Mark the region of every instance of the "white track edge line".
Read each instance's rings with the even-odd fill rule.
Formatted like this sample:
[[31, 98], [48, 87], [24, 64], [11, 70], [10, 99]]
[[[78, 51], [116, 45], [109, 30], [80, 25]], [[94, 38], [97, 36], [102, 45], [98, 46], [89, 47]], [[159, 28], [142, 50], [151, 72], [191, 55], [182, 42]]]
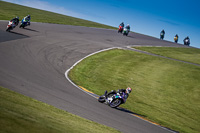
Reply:
[[118, 47], [112, 47], [110, 48], [104, 49], [90, 54], [86, 56], [78, 61], [65, 72], [65, 76], [67, 80], [77, 88], [82, 91], [97, 99], [98, 98], [88, 92], [85, 91], [78, 86], [72, 81], [69, 79], [68, 74], [71, 69], [73, 69], [73, 67], [80, 63], [80, 62], [88, 57], [92, 56], [93, 55], [101, 52], [106, 51], [113, 49], [118, 49], [116, 48], [121, 49]]

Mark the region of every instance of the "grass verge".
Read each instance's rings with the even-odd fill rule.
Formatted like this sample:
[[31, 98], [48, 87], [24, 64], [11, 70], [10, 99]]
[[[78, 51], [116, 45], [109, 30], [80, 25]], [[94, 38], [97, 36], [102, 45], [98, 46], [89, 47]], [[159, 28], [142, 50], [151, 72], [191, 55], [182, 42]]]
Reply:
[[123, 107], [143, 116], [153, 121], [162, 125], [181, 132], [186, 133], [198, 133], [200, 130], [199, 124], [200, 122], [200, 81], [200, 67], [184, 63], [148, 55], [132, 51], [115, 49], [115, 50], [106, 51], [106, 52], [99, 53], [87, 58], [81, 62], [70, 71], [69, 76], [76, 84], [82, 86], [91, 91], [99, 95], [103, 94], [105, 90], [114, 90], [122, 88], [130, 87], [134, 88], [133, 92], [128, 99], [126, 104], [123, 105]]
[[135, 47], [133, 48], [145, 51], [159, 55], [172, 58], [193, 63], [200, 64], [200, 49], [194, 48], [186, 48], [176, 47], [178, 48], [170, 47]]
[[0, 125], [1, 133], [7, 133], [5, 132], [14, 133], [21, 133], [25, 132], [34, 133], [63, 133], [61, 132], [66, 133], [66, 132], [73, 133], [90, 133], [94, 133], [111, 132], [109, 133], [117, 132], [115, 133], [120, 132], [116, 130], [85, 119], [54, 107], [33, 99], [14, 92], [4, 88], [0, 87]]
[[114, 27], [110, 27], [112, 26], [105, 25], [98, 23], [81, 19], [68, 16], [55, 13], [47, 11], [37, 9], [28, 7], [15, 4], [9, 3], [8, 2], [0, 1], [0, 20], [10, 20], [15, 17], [18, 16], [19, 16], [20, 20], [23, 20], [21, 19], [29, 14], [31, 15], [31, 21], [36, 22], [53, 23], [60, 24], [73, 25], [80, 26], [93, 27], [111, 29], [117, 29]]

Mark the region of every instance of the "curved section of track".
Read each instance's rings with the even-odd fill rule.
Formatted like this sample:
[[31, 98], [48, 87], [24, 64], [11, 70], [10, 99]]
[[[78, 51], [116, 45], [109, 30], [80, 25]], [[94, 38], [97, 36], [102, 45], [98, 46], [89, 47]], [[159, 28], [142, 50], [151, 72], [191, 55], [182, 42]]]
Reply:
[[85, 118], [117, 129], [126, 133], [134, 132], [139, 133], [159, 133], [172, 132], [142, 120], [129, 114], [124, 111], [111, 108], [102, 104], [98, 103], [96, 99], [74, 87], [70, 82], [66, 80], [64, 73], [68, 69], [79, 60], [90, 54], [100, 50], [112, 47], [124, 47], [128, 45], [142, 45], [165, 46], [178, 46], [185, 47], [180, 45], [135, 33], [130, 33], [129, 37], [125, 37], [113, 30], [102, 29], [63, 25], [38, 23], [32, 23], [31, 26], [24, 29], [16, 28], [10, 33], [5, 32], [7, 22], [3, 21], [0, 21], [0, 73], [1, 77], [0, 81], [0, 85], [25, 95], [36, 99]]

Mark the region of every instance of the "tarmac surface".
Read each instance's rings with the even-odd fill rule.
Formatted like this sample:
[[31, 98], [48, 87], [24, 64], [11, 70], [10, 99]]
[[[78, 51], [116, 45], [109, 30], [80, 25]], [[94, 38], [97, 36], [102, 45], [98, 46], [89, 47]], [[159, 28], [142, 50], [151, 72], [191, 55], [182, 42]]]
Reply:
[[124, 48], [127, 46], [135, 45], [163, 46], [188, 47], [183, 45], [161, 40], [151, 37], [135, 33], [130, 33], [128, 37], [126, 37], [114, 30], [103, 29], [64, 25], [40, 23], [31, 23], [31, 25], [24, 29], [17, 27], [11, 32], [5, 32], [8, 21], [0, 21], [0, 77], [0, 86], [10, 89], [14, 91], [54, 106], [58, 108], [99, 123], [112, 127], [125, 133], [168, 133], [173, 131], [151, 123], [134, 116], [124, 110], [117, 109], [113, 109], [104, 104], [99, 103], [95, 98], [81, 91], [65, 78], [65, 72], [75, 63], [86, 56], [97, 51], [113, 47], [120, 47]]

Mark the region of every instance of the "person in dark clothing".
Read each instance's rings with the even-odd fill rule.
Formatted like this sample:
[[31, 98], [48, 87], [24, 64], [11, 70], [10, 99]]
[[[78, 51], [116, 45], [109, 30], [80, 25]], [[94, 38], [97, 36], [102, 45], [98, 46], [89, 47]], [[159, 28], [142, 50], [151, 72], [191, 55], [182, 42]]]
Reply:
[[123, 21], [119, 26], [118, 31], [118, 33], [122, 33], [123, 31], [124, 25]]
[[125, 89], [120, 89], [116, 91], [114, 90], [113, 90], [105, 95], [109, 96], [111, 94], [115, 94], [119, 93], [121, 96], [124, 92], [125, 94], [125, 99], [127, 99], [132, 90], [133, 89], [129, 87]]
[[26, 15], [28, 16], [24, 17], [24, 20], [28, 23], [26, 24], [30, 25], [31, 16], [30, 15]]
[[125, 99], [127, 99], [132, 90], [133, 89], [129, 87], [126, 89], [120, 89], [116, 92], [122, 95], [124, 92], [125, 94]]
[[164, 29], [163, 29], [160, 34], [160, 39], [162, 39], [163, 41], [165, 33]]
[[127, 26], [124, 28], [127, 28], [128, 32], [130, 31], [130, 25], [128, 23]]
[[124, 23], [123, 21], [120, 25], [120, 26], [124, 27]]
[[16, 26], [19, 24], [19, 17], [17, 16], [11, 20]]

